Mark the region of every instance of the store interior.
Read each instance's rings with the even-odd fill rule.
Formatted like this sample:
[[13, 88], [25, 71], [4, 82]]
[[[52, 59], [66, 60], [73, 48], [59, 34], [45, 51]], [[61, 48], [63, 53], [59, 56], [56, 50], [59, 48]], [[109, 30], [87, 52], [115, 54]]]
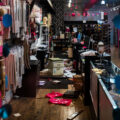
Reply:
[[0, 0], [0, 120], [6, 119], [7, 120], [120, 120], [120, 0]]

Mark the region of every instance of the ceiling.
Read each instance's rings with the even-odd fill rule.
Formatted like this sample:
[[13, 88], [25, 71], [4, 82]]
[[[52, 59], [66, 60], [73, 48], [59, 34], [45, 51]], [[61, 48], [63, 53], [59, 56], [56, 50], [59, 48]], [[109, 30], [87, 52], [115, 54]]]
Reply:
[[[65, 2], [64, 9], [66, 11], [64, 12], [73, 10], [78, 11], [83, 11], [83, 10], [85, 6], [88, 2], [90, 0], [72, 0], [72, 5], [71, 6], [73, 7], [69, 8], [68, 5], [69, 0], [68, 0]], [[77, 10], [76, 8], [77, 6]], [[71, 10], [71, 8], [72, 8], [72, 9]]]
[[[82, 12], [86, 9], [84, 8], [87, 8], [92, 11], [95, 10], [99, 10], [103, 8], [104, 7], [105, 8], [106, 7], [110, 7], [108, 8], [120, 5], [120, 0], [106, 0], [104, 1], [108, 4], [106, 5], [101, 5], [101, 0], [72, 0], [72, 4], [70, 5], [72, 5], [70, 9], [68, 6], [68, 4], [69, 0], [66, 0], [65, 4], [64, 5], [64, 10], [65, 12], [76, 11]], [[90, 5], [92, 1], [93, 2], [95, 3], [91, 5]], [[76, 8], [77, 5], [77, 10]], [[92, 9], [93, 8], [95, 9]]]

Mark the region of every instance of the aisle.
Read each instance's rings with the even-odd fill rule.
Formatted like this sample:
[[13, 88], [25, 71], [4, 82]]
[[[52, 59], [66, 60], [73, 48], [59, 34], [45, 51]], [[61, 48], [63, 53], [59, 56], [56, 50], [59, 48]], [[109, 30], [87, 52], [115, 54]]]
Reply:
[[[11, 102], [13, 109], [13, 113], [20, 113], [21, 115], [21, 117], [14, 117], [12, 114], [11, 116], [8, 120], [67, 120], [67, 117], [77, 111], [85, 109], [83, 110], [85, 111], [75, 119], [73, 120], [91, 120], [90, 115], [89, 107], [85, 107], [83, 104], [82, 100], [79, 98], [73, 101], [71, 105], [67, 107], [67, 106], [58, 105], [50, 104], [48, 102], [48, 98], [45, 98], [45, 95], [50, 92], [55, 91], [62, 93], [63, 93], [67, 90], [65, 89], [56, 89], [58, 90], [50, 89], [39, 89], [37, 92], [36, 100], [35, 98], [23, 98], [11, 100], [13, 101]], [[71, 89], [71, 86], [69, 86], [69, 89]]]

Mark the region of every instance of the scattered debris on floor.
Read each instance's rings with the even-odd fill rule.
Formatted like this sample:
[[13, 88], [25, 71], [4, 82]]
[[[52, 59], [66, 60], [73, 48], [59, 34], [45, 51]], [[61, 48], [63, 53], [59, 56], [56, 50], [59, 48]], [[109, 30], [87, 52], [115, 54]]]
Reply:
[[58, 92], [53, 92], [55, 91], [52, 92], [47, 94], [46, 97], [50, 98], [61, 97], [64, 95]]
[[43, 86], [46, 84], [46, 81], [37, 81], [39, 82], [38, 85]]
[[16, 113], [12, 115], [15, 117], [20, 117], [22, 115], [20, 113]]
[[71, 91], [70, 90], [66, 91], [63, 95], [63, 98], [73, 98], [71, 99], [75, 98], [78, 98], [80, 94], [80, 91]]
[[15, 95], [14, 94], [13, 99], [19, 99], [21, 97], [17, 95]]
[[58, 80], [53, 80], [55, 81], [51, 81], [55, 84], [58, 84], [62, 82]]
[[82, 111], [76, 112], [67, 118], [67, 120], [73, 120], [74, 119], [84, 111], [85, 110], [80, 110]]
[[71, 104], [72, 100], [70, 99], [62, 99], [56, 98], [52, 98], [48, 100], [50, 101], [49, 102], [53, 104], [56, 104], [69, 106]]

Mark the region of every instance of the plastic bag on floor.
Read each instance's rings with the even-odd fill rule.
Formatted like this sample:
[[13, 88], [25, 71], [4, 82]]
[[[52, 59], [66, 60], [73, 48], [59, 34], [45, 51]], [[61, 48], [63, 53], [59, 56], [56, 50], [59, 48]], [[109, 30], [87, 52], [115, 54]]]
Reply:
[[58, 99], [52, 98], [48, 101], [51, 103], [56, 104], [69, 106], [71, 104], [72, 100], [70, 99]]
[[62, 97], [64, 95], [58, 92], [51, 92], [53, 93], [49, 93], [45, 96], [51, 98], [59, 97]]

